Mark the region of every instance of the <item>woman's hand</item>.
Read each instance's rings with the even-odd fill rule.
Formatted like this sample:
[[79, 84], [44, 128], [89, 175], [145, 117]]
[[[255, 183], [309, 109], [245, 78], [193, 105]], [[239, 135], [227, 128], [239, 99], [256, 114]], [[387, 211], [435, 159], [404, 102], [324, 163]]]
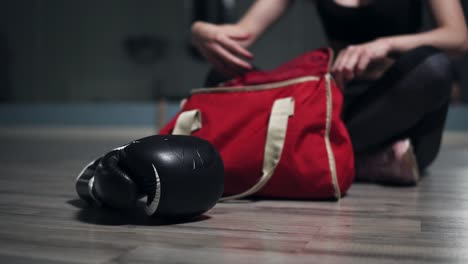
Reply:
[[216, 70], [230, 77], [238, 75], [248, 70], [252, 69], [252, 66], [244, 60], [249, 60], [253, 59], [253, 55], [245, 48], [249, 43], [252, 36], [241, 27], [233, 24], [219, 25], [203, 22], [195, 22], [192, 27], [192, 42], [195, 46], [210, 63], [214, 66]]
[[356, 78], [362, 77], [368, 70], [369, 65], [386, 59], [391, 50], [391, 46], [389, 42], [383, 39], [376, 39], [378, 40], [357, 45], [351, 45], [340, 51], [335, 61], [331, 71], [339, 87], [343, 87], [345, 83]]

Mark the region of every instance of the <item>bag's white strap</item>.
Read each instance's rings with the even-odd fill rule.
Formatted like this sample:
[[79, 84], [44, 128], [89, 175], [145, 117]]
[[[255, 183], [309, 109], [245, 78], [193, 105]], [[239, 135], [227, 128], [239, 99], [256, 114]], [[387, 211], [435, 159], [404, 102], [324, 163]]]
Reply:
[[289, 117], [294, 114], [294, 100], [291, 96], [286, 98], [278, 99], [274, 102], [269, 120], [264, 153], [264, 157], [262, 175], [260, 179], [253, 187], [242, 193], [235, 195], [221, 198], [220, 201], [223, 201], [242, 198], [253, 194], [258, 191], [264, 186], [265, 186], [272, 176], [279, 162], [283, 149]]
[[177, 120], [174, 128], [172, 134], [177, 135], [189, 135], [202, 127], [201, 112], [197, 109], [193, 110], [187, 111], [181, 113], [178, 118]]

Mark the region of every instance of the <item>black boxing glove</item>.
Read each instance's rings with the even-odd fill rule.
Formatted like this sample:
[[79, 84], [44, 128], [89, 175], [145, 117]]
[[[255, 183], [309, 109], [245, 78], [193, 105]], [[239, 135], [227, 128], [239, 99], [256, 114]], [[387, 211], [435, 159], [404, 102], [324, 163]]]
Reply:
[[[138, 196], [141, 198], [144, 194], [137, 195], [138, 189], [133, 180], [124, 172], [120, 168], [118, 164], [120, 151], [126, 146], [115, 149], [104, 156], [97, 159], [85, 166], [78, 176], [75, 183], [75, 188], [78, 195], [81, 199], [91, 204], [95, 204], [99, 206], [105, 206], [117, 209], [126, 209], [134, 206]], [[98, 185], [94, 184], [98, 178]], [[108, 185], [104, 183], [108, 181]]]
[[80, 198], [90, 204], [96, 204], [102, 207], [102, 202], [96, 198], [96, 194], [94, 188], [94, 173], [97, 167], [102, 159], [101, 157], [95, 160], [94, 160], [85, 166], [83, 170], [81, 171], [76, 179], [75, 184], [75, 188], [77, 193]]
[[80, 174], [76, 183], [76, 189], [80, 198], [110, 207], [120, 209], [134, 206], [138, 199], [146, 197], [145, 211], [149, 215], [155, 215], [165, 217], [187, 217], [199, 215], [212, 208], [221, 196], [224, 188], [224, 177], [223, 164], [218, 152], [210, 143], [202, 139], [190, 136], [163, 135], [147, 137], [133, 142], [123, 147], [111, 151], [102, 158], [90, 163]]

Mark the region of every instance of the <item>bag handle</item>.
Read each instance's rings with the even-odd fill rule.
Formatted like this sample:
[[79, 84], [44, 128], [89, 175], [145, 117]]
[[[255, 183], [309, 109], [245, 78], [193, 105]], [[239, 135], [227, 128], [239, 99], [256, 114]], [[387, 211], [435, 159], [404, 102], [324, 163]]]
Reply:
[[192, 110], [183, 112], [179, 115], [174, 128], [172, 134], [177, 135], [189, 135], [202, 127], [201, 115], [200, 110], [196, 109]]
[[[239, 194], [234, 195], [221, 198], [220, 201], [223, 201], [242, 198], [253, 194], [266, 185], [273, 175], [278, 164], [283, 150], [289, 117], [294, 114], [294, 97], [287, 97], [275, 100], [271, 112], [269, 120], [264, 151], [264, 158], [263, 162], [262, 175], [256, 184], [249, 189]], [[181, 113], [177, 119], [173, 134], [177, 132], [186, 133], [183, 135], [190, 135], [193, 128], [196, 127], [197, 119], [201, 119], [201, 115], [197, 109]], [[201, 128], [201, 121], [199, 128]], [[195, 114], [194, 111], [198, 111]]]
[[223, 201], [242, 198], [253, 194], [266, 185], [271, 178], [279, 162], [283, 150], [288, 122], [289, 117], [294, 114], [294, 97], [288, 97], [275, 100], [273, 105], [268, 125], [264, 155], [262, 175], [258, 182], [248, 190], [236, 195], [229, 196], [221, 198], [220, 201]]

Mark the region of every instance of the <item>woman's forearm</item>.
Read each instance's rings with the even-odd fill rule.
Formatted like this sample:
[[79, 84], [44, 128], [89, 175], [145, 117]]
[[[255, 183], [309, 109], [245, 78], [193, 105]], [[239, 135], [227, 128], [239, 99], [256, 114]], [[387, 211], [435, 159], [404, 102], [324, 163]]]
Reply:
[[248, 10], [246, 14], [241, 18], [237, 24], [243, 28], [251, 34], [251, 37], [248, 44], [252, 44], [268, 27], [278, 20], [288, 7], [293, 0], [256, 0], [252, 7]]
[[383, 39], [388, 41], [393, 51], [405, 51], [423, 45], [430, 45], [441, 49], [454, 56], [460, 55], [467, 51], [468, 47], [468, 32], [465, 19], [460, 1], [458, 0], [428, 0], [429, 6], [432, 12], [436, 26], [434, 29], [426, 32], [415, 34], [383, 38]]
[[448, 28], [438, 28], [427, 32], [412, 34], [381, 38], [383, 40], [388, 42], [392, 51], [399, 52], [403, 52], [415, 48], [419, 46], [428, 45], [436, 47], [444, 51], [453, 56], [460, 56], [468, 50], [468, 32], [459, 31]]

